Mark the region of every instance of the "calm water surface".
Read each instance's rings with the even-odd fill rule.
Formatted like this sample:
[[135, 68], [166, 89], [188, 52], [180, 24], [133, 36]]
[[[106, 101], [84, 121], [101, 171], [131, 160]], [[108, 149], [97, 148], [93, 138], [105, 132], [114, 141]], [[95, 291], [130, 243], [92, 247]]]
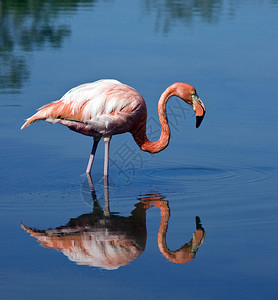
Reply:
[[[278, 264], [277, 145], [277, 103], [278, 4], [277, 0], [251, 1], [214, 0], [203, 1], [9, 1], [0, 1], [0, 97], [1, 113], [0, 136], [1, 140], [0, 205], [1, 244], [0, 253], [0, 299], [74, 299], [78, 298], [115, 299], [125, 298], [140, 299], [260, 299], [275, 298], [277, 294]], [[160, 134], [157, 115], [157, 101], [164, 89], [175, 81], [184, 81], [194, 85], [207, 108], [207, 114], [200, 128], [196, 129], [192, 110], [178, 99], [172, 99], [167, 106], [172, 135], [169, 147], [161, 153], [152, 155], [140, 151], [129, 134], [113, 137], [111, 145], [111, 165], [109, 183], [103, 181], [103, 143], [99, 147], [91, 179], [84, 174], [92, 142], [90, 138], [73, 133], [62, 126], [39, 122], [23, 131], [19, 130], [26, 118], [42, 105], [59, 98], [69, 89], [81, 83], [94, 81], [103, 78], [115, 78], [136, 88], [145, 98], [148, 108], [148, 136], [154, 141]]]

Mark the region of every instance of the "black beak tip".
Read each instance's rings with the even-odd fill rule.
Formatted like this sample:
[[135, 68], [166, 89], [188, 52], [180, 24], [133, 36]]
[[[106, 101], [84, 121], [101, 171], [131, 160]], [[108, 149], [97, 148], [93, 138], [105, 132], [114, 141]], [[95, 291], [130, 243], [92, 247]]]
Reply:
[[201, 116], [196, 116], [196, 128], [198, 128], [200, 126], [205, 115], [205, 111], [204, 114]]
[[201, 223], [201, 221], [199, 217], [200, 216], [196, 216], [195, 221], [196, 219], [196, 228], [197, 230], [201, 230], [204, 231], [204, 229]]

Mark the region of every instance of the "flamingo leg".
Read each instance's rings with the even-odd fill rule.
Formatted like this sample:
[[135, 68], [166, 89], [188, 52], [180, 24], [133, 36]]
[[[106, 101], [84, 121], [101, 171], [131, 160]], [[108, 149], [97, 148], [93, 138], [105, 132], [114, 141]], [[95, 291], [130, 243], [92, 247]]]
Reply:
[[92, 179], [90, 174], [89, 173], [85, 174], [87, 175], [87, 178], [91, 194], [93, 202], [94, 202], [98, 199], [97, 198], [94, 187]]
[[94, 138], [94, 142], [93, 145], [89, 159], [89, 160], [86, 171], [87, 174], [90, 174], [94, 159], [97, 147], [100, 139], [98, 138]]
[[108, 176], [109, 160], [109, 146], [111, 138], [112, 137], [106, 137], [104, 138], [105, 146], [105, 152], [104, 167], [104, 176]]
[[104, 193], [105, 201], [104, 214], [105, 216], [109, 216], [110, 215], [109, 200], [109, 187], [108, 176], [104, 176]]

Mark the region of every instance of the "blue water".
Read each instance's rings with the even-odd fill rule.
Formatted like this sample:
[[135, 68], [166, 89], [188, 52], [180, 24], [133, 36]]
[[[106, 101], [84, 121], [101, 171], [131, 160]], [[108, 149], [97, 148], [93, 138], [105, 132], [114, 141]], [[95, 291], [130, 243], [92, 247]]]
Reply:
[[[263, 299], [276, 298], [278, 273], [277, 238], [278, 227], [277, 182], [277, 105], [278, 2], [274, 0], [256, 1], [211, 0], [206, 1], [2, 1], [0, 7], [0, 136], [1, 140], [0, 205], [1, 246], [0, 251], [0, 299], [74, 299], [78, 298], [117, 299], [122, 298], [145, 299]], [[103, 78], [115, 78], [133, 87], [144, 96], [148, 109], [148, 136], [154, 141], [159, 135], [157, 102], [162, 92], [173, 82], [182, 81], [193, 84], [206, 106], [207, 112], [200, 128], [196, 129], [193, 111], [177, 98], [170, 99], [167, 109], [172, 134], [170, 144], [163, 152], [153, 155], [140, 151], [130, 134], [115, 136], [111, 142], [111, 167], [108, 187], [102, 178], [104, 145], [100, 142], [92, 174], [93, 186], [84, 173], [92, 144], [91, 139], [73, 132], [62, 126], [40, 122], [20, 132], [24, 119], [32, 115], [38, 107], [60, 98], [67, 90], [84, 82], [91, 82]], [[110, 269], [105, 260], [100, 263], [101, 252], [91, 241], [113, 241], [114, 253], [124, 253]], [[162, 251], [158, 240], [163, 236], [167, 247]], [[173, 258], [177, 249], [182, 249], [179, 260]], [[82, 238], [86, 243], [87, 261], [84, 256]], [[75, 246], [76, 252], [68, 253], [69, 245]], [[23, 229], [33, 230], [32, 235]], [[109, 197], [109, 213], [106, 207]]]

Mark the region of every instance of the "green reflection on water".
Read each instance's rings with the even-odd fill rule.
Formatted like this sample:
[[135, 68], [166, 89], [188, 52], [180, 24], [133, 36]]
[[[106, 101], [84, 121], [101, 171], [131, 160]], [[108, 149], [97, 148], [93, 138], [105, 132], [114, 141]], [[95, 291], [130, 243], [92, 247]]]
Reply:
[[69, 37], [71, 33], [70, 24], [64, 24], [65, 19], [59, 18], [62, 14], [69, 14], [77, 11], [79, 5], [89, 4], [91, 6], [96, 1], [90, 0], [74, 1], [70, 0], [58, 1], [31, 1], [23, 0], [10, 1], [0, 1], [0, 89], [2, 93], [9, 93], [16, 92], [23, 87], [24, 82], [29, 79], [28, 60], [28, 53], [37, 50], [43, 50], [45, 47], [58, 48], [62, 47], [65, 38]]
[[[91, 8], [99, 1], [95, 0], [60, 0], [56, 1], [46, 0], [0, 0], [0, 93], [10, 93], [19, 92], [29, 77], [30, 73], [28, 65], [29, 58], [28, 55], [32, 52], [42, 50], [48, 47], [58, 49], [62, 47], [65, 40], [71, 35], [70, 18], [60, 17], [76, 13], [80, 7]], [[217, 0], [191, 0], [187, 1], [173, 0], [146, 0], [140, 4], [144, 18], [154, 18], [154, 30], [168, 35], [175, 26], [187, 26], [192, 23], [195, 17], [200, 19], [204, 22], [211, 24], [216, 24], [223, 13], [226, 9], [230, 17], [234, 16], [237, 9], [247, 1]]]
[[191, 23], [192, 23], [194, 16], [199, 16], [205, 22], [209, 23], [213, 23], [217, 22], [219, 16], [222, 10], [223, 4], [223, 0], [207, 0], [209, 1], [199, 0], [182, 1], [176, 0], [165, 0], [161, 1], [145, 0], [145, 11], [150, 11], [151, 10], [155, 12], [156, 16], [155, 27], [156, 31], [161, 31], [164, 33], [169, 33], [172, 27], [174, 27], [177, 21], [182, 23], [184, 27]]

